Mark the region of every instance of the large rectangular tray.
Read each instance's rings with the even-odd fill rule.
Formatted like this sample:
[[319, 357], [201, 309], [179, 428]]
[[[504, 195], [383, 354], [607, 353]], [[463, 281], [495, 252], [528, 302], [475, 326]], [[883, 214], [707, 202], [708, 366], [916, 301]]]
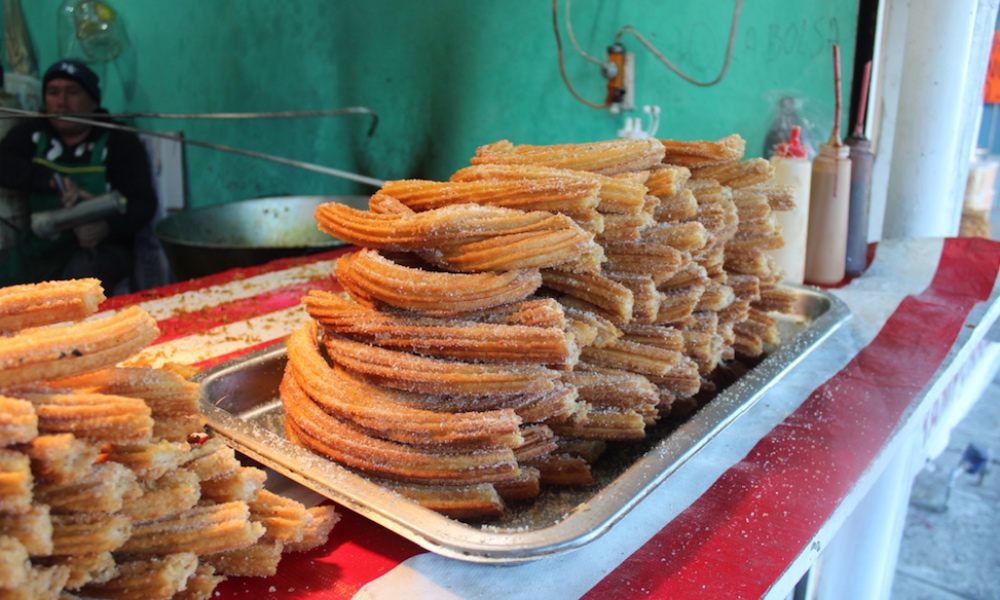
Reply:
[[503, 518], [478, 521], [458, 521], [433, 512], [330, 461], [290, 443], [284, 436], [282, 408], [276, 392], [286, 361], [283, 343], [204, 371], [196, 377], [205, 390], [202, 408], [210, 427], [238, 451], [279, 474], [381, 524], [433, 552], [456, 559], [485, 563], [514, 563], [528, 561], [576, 549], [600, 537], [655, 488], [666, 483], [683, 464], [697, 458], [698, 451], [758, 402], [790, 369], [815, 348], [851, 315], [848, 306], [830, 293], [812, 288], [797, 287], [798, 300], [793, 314], [779, 316], [782, 343], [732, 385], [685, 420], [667, 419], [649, 430], [648, 440], [618, 447], [594, 464], [595, 485], [585, 487], [548, 489], [530, 503], [513, 504]]

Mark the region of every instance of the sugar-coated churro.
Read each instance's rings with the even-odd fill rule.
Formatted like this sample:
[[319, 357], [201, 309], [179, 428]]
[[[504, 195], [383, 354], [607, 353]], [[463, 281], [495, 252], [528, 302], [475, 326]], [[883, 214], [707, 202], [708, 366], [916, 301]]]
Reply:
[[661, 162], [664, 156], [664, 145], [654, 138], [639, 139], [621, 139], [591, 143], [546, 145], [514, 145], [506, 139], [479, 147], [470, 162], [475, 165], [486, 164], [531, 164], [558, 167], [593, 172], [605, 175], [613, 175], [647, 169]]
[[104, 291], [99, 280], [89, 278], [66, 281], [55, 281], [11, 286], [0, 289], [0, 334], [9, 334], [26, 328], [80, 320], [95, 313], [99, 305], [105, 298]]
[[103, 318], [60, 327], [35, 328], [23, 331], [10, 337], [0, 337], [0, 386], [12, 386], [37, 381], [44, 381], [76, 376], [111, 366], [133, 355], [150, 343], [158, 336], [158, 330], [152, 317], [139, 307], [133, 306]]

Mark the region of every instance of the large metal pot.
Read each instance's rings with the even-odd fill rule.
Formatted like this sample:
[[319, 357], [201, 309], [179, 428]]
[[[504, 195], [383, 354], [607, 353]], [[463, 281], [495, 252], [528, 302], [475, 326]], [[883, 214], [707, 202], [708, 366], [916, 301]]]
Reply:
[[177, 280], [185, 280], [220, 272], [232, 268], [258, 265], [280, 258], [303, 255], [331, 249], [346, 243], [319, 230], [314, 215], [316, 208], [322, 203], [337, 202], [367, 210], [369, 196], [287, 196], [251, 199], [180, 212], [167, 217], [155, 224], [154, 233], [161, 244]]

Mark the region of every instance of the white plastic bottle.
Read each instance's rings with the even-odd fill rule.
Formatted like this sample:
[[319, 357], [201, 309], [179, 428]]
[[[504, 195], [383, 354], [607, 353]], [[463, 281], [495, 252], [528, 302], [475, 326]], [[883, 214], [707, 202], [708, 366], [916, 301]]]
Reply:
[[831, 137], [831, 143], [820, 145], [820, 153], [814, 161], [811, 188], [811, 200], [805, 278], [808, 283], [818, 285], [835, 285], [841, 282], [846, 274], [846, 259], [851, 181], [851, 162], [849, 156], [850, 148]]
[[802, 284], [804, 280], [808, 227], [812, 167], [808, 149], [800, 140], [800, 127], [794, 126], [787, 142], [778, 145], [770, 161], [774, 168], [773, 183], [792, 186], [794, 190], [793, 198], [795, 205], [794, 210], [774, 212], [781, 227], [785, 246], [770, 253], [785, 272], [785, 281]]
[[839, 48], [835, 43], [833, 47], [835, 85], [835, 105], [833, 129], [829, 141], [825, 144], [820, 145], [819, 154], [813, 162], [810, 197], [809, 231], [807, 243], [805, 281], [817, 285], [837, 285], [845, 277], [851, 182], [851, 170], [850, 149], [840, 138], [841, 100], [841, 78]]

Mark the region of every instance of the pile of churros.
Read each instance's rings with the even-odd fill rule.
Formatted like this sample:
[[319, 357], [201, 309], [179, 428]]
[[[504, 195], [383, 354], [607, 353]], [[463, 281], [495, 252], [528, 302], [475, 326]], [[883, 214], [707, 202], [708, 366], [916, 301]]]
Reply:
[[331, 506], [307, 507], [264, 490], [265, 471], [242, 464], [222, 439], [206, 435], [199, 407], [201, 388], [174, 370], [118, 366], [155, 340], [159, 333], [154, 319], [136, 306], [104, 316], [95, 314], [105, 295], [98, 280], [85, 279], [0, 288], [0, 599], [67, 599], [76, 597], [143, 600], [208, 598], [225, 577], [274, 575], [283, 552], [309, 549], [325, 543], [339, 516]]
[[288, 438], [430, 508], [458, 518], [501, 515], [509, 502], [534, 499], [545, 485], [592, 484], [591, 467], [609, 444], [644, 439], [648, 428], [667, 415], [688, 415], [718, 391], [717, 371], [740, 356], [757, 357], [780, 341], [774, 312], [791, 312], [798, 295], [779, 285], [784, 275], [767, 252], [784, 244], [774, 211], [793, 209], [790, 189], [770, 183], [774, 172], [766, 159], [744, 159], [745, 140], [734, 134], [718, 141], [628, 140], [537, 146], [500, 141], [478, 148], [470, 163], [445, 181], [389, 180], [370, 199], [368, 211], [330, 202], [314, 213], [320, 229], [361, 248], [339, 260], [334, 272], [346, 293], [311, 292], [303, 301], [311, 318], [287, 343], [289, 361], [280, 388]]

